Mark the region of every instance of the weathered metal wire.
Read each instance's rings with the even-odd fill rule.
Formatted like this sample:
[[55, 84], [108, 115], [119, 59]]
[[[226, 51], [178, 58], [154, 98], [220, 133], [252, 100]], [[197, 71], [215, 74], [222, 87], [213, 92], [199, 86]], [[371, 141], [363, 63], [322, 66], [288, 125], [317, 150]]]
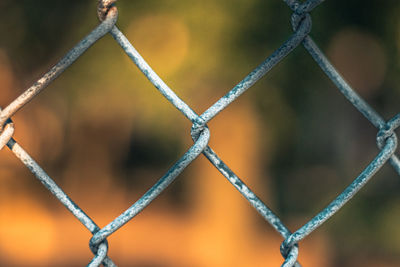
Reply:
[[308, 235], [332, 216], [352, 198], [372, 177], [386, 162], [393, 154], [397, 147], [397, 137], [393, 135], [387, 139], [387, 143], [378, 155], [364, 170], [343, 192], [324, 209], [302, 227], [285, 239], [281, 247], [281, 253], [285, 256], [290, 248]]
[[205, 129], [201, 134], [198, 139], [192, 147], [171, 167], [167, 173], [136, 202], [128, 209], [106, 226], [99, 231], [95, 233], [90, 241], [90, 247], [97, 247], [100, 243], [104, 242], [105, 238], [117, 230], [122, 226], [129, 221], [147, 206], [181, 173], [194, 159], [198, 157], [207, 145], [209, 140], [210, 134], [208, 129]]
[[0, 150], [9, 142], [13, 135], [15, 130], [14, 128], [14, 124], [12, 122], [10, 118], [9, 121], [8, 119], [6, 125], [4, 128], [3, 132], [1, 132], [0, 137]]
[[108, 14], [106, 19], [102, 22], [73, 48], [53, 67], [28, 89], [1, 111], [0, 116], [0, 131], [7, 120], [45, 88], [55, 79], [76, 60], [92, 45], [98, 40], [110, 31], [110, 30], [115, 24], [117, 20], [117, 12], [111, 10]]
[[[30, 155], [12, 138], [11, 138], [7, 145], [14, 154], [36, 177], [67, 209], [93, 234], [97, 232], [100, 229], [94, 222], [78, 205], [74, 203], [62, 189], [56, 184]], [[103, 265], [108, 266], [117, 266], [107, 257]], [[92, 251], [96, 254], [97, 250]]]
[[[233, 185], [258, 212], [284, 239], [281, 245], [281, 253], [284, 258], [283, 267], [300, 266], [297, 260], [299, 251], [298, 243], [310, 234], [332, 216], [352, 198], [375, 174], [388, 160], [400, 176], [400, 162], [395, 153], [397, 146], [397, 137], [394, 131], [400, 126], [400, 113], [387, 122], [357, 94], [338, 72], [328, 60], [309, 35], [312, 26], [310, 12], [325, 0], [309, 0], [305, 2], [300, 2], [296, 0], [283, 0], [293, 11], [291, 21], [294, 32], [286, 41], [240, 82], [225, 95], [212, 105], [203, 113], [199, 115], [176, 94], [152, 69], [124, 35], [115, 25], [118, 13], [115, 0], [99, 0], [97, 11], [101, 23], [69, 52], [52, 68], [41, 78], [0, 112], [0, 151], [5, 144], [50, 192], [93, 234], [89, 244], [90, 248], [95, 256], [87, 266], [116, 266], [111, 259], [107, 256], [108, 246], [106, 238], [132, 219], [154, 200], [187, 166], [202, 153], [218, 171]], [[104, 227], [100, 229], [88, 215], [71, 200], [68, 196], [13, 138], [14, 126], [11, 117], [57, 77], [76, 60], [92, 45], [107, 33], [111, 34], [116, 41], [133, 62], [164, 97], [186, 117], [193, 123], [191, 133], [194, 144], [188, 150], [168, 171], [165, 175], [128, 209]], [[360, 112], [378, 129], [377, 142], [380, 151], [373, 161], [372, 160], [356, 179], [325, 208], [308, 222], [293, 233], [287, 228], [281, 220], [219, 157], [208, 145], [210, 134], [207, 123], [228, 106], [272, 69], [301, 43], [319, 66], [345, 97]]]

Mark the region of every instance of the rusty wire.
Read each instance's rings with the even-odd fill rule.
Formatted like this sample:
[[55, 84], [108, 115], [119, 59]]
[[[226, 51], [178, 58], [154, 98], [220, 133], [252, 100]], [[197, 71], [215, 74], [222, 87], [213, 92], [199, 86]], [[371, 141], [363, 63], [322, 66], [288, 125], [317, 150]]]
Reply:
[[[107, 238], [139, 213], [148, 205], [194, 160], [202, 153], [240, 193], [241, 193], [258, 212], [283, 238], [280, 250], [284, 260], [282, 266], [301, 266], [297, 261], [299, 251], [298, 243], [310, 234], [332, 216], [352, 198], [374, 175], [388, 160], [400, 176], [400, 162], [395, 153], [397, 146], [397, 137], [394, 131], [400, 126], [400, 113], [387, 122], [355, 92], [332, 65], [309, 35], [312, 24], [310, 12], [325, 0], [309, 0], [305, 2], [300, 2], [296, 0], [283, 0], [293, 12], [291, 21], [294, 33], [266, 59], [225, 95], [200, 115], [196, 114], [151, 68], [115, 24], [117, 20], [118, 12], [116, 5], [116, 0], [99, 0], [97, 9], [98, 17], [101, 22], [98, 26], [64, 56], [61, 60], [35, 83], [0, 112], [0, 149], [6, 145], [36, 177], [93, 235], [89, 243], [94, 256], [88, 266], [116, 266], [107, 255], [108, 247]], [[123, 50], [163, 96], [185, 116], [193, 123], [191, 134], [194, 143], [180, 159], [138, 200], [128, 209], [104, 227], [100, 229], [90, 217], [64, 193], [61, 189], [12, 137], [14, 130], [14, 123], [10, 120], [12, 116], [55, 79], [91, 46], [107, 33], [110, 33]], [[361, 113], [378, 129], [377, 142], [380, 152], [354, 180], [347, 188], [343, 191], [326, 207], [313, 218], [293, 233], [286, 226], [274, 212], [258, 198], [248, 186], [230, 169], [208, 145], [210, 134], [207, 123], [265, 75], [278, 63], [301, 43], [319, 66], [347, 99]]]

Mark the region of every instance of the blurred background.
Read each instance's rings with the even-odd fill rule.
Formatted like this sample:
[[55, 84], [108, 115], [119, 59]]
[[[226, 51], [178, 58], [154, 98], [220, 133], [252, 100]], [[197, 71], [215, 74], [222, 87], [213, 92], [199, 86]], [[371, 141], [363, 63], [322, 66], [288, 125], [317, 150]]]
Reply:
[[[108, 34], [92, 47], [43, 92], [13, 117], [16, 128], [15, 138], [63, 189], [101, 228], [126, 209], [157, 181], [192, 144], [189, 121], [158, 93]], [[348, 185], [379, 152], [375, 143], [377, 130], [339, 93], [301, 45], [252, 88], [209, 123], [211, 134], [210, 145], [220, 156], [293, 231], [308, 221]], [[176, 93], [198, 113], [202, 113], [259, 64], [292, 34], [289, 8], [280, 0], [181, 1], [173, 0], [121, 1], [117, 3], [119, 14], [118, 25], [145, 59]], [[278, 249], [282, 239], [216, 169], [201, 155], [150, 206], [109, 238], [109, 255], [120, 266], [166, 267], [171, 266], [280, 266], [283, 260]], [[311, 36], [360, 95], [387, 120], [399, 112], [400, 86], [400, 2], [395, 0], [327, 1], [312, 12], [313, 24]], [[84, 266], [93, 258], [88, 246], [91, 235], [33, 176], [7, 148], [0, 152], [0, 266]], [[98, 24], [95, 1], [1, 0], [0, 33], [0, 106], [5, 107], [59, 60], [63, 55]], [[400, 179], [388, 164], [341, 210], [300, 244], [299, 261], [305, 266], [383, 266], [400, 266]]]

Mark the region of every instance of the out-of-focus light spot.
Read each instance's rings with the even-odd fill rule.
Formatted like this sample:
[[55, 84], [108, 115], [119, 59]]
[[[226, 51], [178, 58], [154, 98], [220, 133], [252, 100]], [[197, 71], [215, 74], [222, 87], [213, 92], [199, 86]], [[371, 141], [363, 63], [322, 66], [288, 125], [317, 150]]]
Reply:
[[154, 15], [141, 17], [133, 22], [128, 28], [126, 32], [128, 37], [132, 42], [136, 48], [155, 70], [162, 75], [167, 75], [171, 74], [178, 69], [187, 54], [189, 39], [189, 35], [187, 27], [179, 18], [164, 14], [162, 15]]
[[360, 30], [352, 28], [346, 28], [338, 33], [333, 37], [332, 42], [328, 50], [328, 54], [335, 66], [343, 75], [355, 89], [359, 93], [364, 97], [367, 97], [373, 94], [379, 87], [382, 84], [386, 70], [386, 59], [383, 47], [378, 39], [370, 33], [360, 31]]
[[52, 218], [49, 212], [42, 207], [32, 199], [18, 197], [16, 198], [0, 201], [0, 249], [2, 254], [6, 256], [9, 261], [18, 264], [22, 264], [28, 262], [30, 266], [34, 265], [39, 266], [43, 264], [51, 257], [55, 243], [54, 235], [55, 229]]

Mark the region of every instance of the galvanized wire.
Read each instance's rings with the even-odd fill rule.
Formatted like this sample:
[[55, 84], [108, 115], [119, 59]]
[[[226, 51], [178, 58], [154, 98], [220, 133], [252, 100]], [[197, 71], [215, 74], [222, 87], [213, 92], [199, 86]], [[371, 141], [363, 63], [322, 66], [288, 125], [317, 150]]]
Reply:
[[[400, 126], [400, 113], [387, 122], [357, 94], [332, 65], [309, 35], [312, 25], [310, 12], [324, 0], [309, 0], [302, 3], [296, 0], [283, 0], [293, 12], [291, 21], [294, 32], [287, 40], [239, 83], [203, 113], [199, 115], [176, 94], [150, 67], [121, 31], [115, 25], [118, 13], [115, 4], [117, 0], [98, 0], [98, 16], [101, 22], [97, 27], [73, 48], [52, 68], [35, 83], [0, 112], [0, 149], [6, 145], [51, 193], [93, 234], [89, 244], [94, 256], [88, 266], [116, 266], [107, 255], [108, 247], [107, 238], [139, 213], [148, 205], [194, 160], [202, 153], [211, 163], [248, 201], [257, 211], [284, 239], [280, 248], [284, 261], [282, 266], [301, 266], [297, 261], [299, 251], [298, 243], [310, 234], [338, 211], [342, 207], [389, 161], [400, 176], [400, 162], [395, 153], [397, 146], [397, 137], [394, 131]], [[186, 117], [193, 123], [191, 134], [194, 143], [180, 159], [139, 199], [128, 209], [104, 227], [100, 229], [90, 217], [70, 199], [67, 195], [12, 137], [14, 132], [14, 123], [10, 120], [12, 116], [48, 85], [76, 60], [93, 44], [109, 32], [123, 50], [163, 96]], [[220, 158], [208, 145], [210, 134], [207, 123], [265, 75], [301, 43], [323, 71], [355, 108], [361, 113], [378, 129], [377, 142], [380, 151], [373, 161], [368, 164], [358, 177], [327, 206], [313, 218], [293, 233], [289, 230], [281, 220]]]

